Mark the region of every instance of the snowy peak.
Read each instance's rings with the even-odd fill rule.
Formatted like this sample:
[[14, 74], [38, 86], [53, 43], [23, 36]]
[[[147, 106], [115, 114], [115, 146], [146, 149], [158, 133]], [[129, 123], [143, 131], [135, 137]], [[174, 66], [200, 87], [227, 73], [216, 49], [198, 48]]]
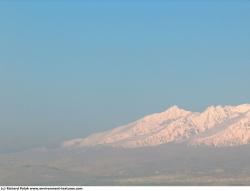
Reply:
[[234, 107], [234, 111], [237, 112], [242, 113], [249, 112], [250, 110], [250, 104], [244, 104], [242, 105], [241, 105]]
[[169, 108], [164, 112], [169, 113], [175, 113], [179, 114], [182, 113], [186, 113], [187, 111], [181, 108], [180, 108], [176, 105], [173, 106]]
[[175, 106], [170, 107], [170, 108], [163, 112], [150, 115], [145, 117], [141, 119], [141, 121], [150, 122], [150, 121], [152, 122], [153, 121], [160, 122], [173, 119], [177, 119], [181, 117], [183, 117], [191, 113], [191, 112], [185, 110], [180, 108], [179, 107], [175, 105]]
[[189, 114], [190, 114], [190, 112], [180, 108], [177, 106], [175, 105], [171, 107], [164, 112], [164, 113], [170, 117], [171, 118], [176, 118], [185, 116]]
[[156, 145], [171, 143], [185, 143], [192, 146], [209, 146], [222, 147], [249, 144], [250, 142], [250, 104], [243, 104], [245, 105], [233, 106], [210, 106], [202, 113], [187, 111], [176, 106], [173, 106], [163, 112], [150, 115], [136, 121], [130, 124], [123, 126], [104, 132], [91, 135], [85, 138], [80, 138], [64, 142], [62, 147], [71, 148], [77, 148], [101, 145], [106, 145], [116, 147], [134, 148], [141, 147], [158, 146]]

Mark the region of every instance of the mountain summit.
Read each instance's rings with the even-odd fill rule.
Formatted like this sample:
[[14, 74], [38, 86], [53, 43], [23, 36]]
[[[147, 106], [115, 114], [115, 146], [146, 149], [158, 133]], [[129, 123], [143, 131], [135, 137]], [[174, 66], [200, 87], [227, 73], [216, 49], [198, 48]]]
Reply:
[[174, 106], [163, 112], [147, 116], [132, 123], [124, 126], [118, 127], [112, 130], [100, 133], [94, 134], [82, 139], [82, 138], [70, 140], [63, 143], [63, 147], [68, 148], [78, 148], [102, 145], [117, 147], [129, 148], [148, 147], [171, 143], [184, 143], [193, 146], [206, 146], [223, 147], [250, 144], [250, 104], [243, 104], [245, 105], [233, 106], [211, 106], [201, 113], [195, 112], [187, 111], [176, 106]]

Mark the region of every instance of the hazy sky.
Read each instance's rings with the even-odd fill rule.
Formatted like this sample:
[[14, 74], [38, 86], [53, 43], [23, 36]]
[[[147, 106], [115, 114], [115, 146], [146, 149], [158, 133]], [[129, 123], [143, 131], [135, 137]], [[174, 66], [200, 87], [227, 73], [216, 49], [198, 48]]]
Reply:
[[0, 151], [56, 143], [69, 138], [85, 136], [90, 133], [100, 131], [133, 121], [145, 115], [164, 110], [168, 107], [175, 104], [190, 110], [199, 111], [212, 104], [231, 104], [250, 103], [250, 1], [209, 1], [205, 2], [191, 1], [127, 1], [58, 1], [54, 0], [32, 1], [2, 1], [0, 4]]

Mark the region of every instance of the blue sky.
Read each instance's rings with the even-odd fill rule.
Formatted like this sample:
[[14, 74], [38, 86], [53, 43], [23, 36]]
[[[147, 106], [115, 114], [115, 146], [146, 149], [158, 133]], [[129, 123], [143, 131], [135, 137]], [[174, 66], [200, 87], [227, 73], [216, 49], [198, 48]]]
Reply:
[[139, 1], [32, 1], [26, 1], [0, 1], [0, 8], [0, 125], [1, 131], [0, 140], [1, 150], [10, 150], [56, 143], [68, 138], [85, 136], [90, 133], [109, 129], [132, 121], [145, 115], [164, 110], [171, 105], [175, 105], [199, 112], [209, 105], [250, 103], [250, 53], [250, 1]]

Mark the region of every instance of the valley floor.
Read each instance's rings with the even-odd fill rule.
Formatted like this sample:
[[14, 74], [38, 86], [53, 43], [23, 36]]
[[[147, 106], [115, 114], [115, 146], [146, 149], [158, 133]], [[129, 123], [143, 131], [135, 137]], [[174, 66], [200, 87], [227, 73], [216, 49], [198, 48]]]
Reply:
[[246, 185], [250, 186], [250, 146], [245, 146], [219, 149], [206, 147], [189, 147], [181, 145], [165, 145], [156, 147], [140, 149], [123, 149], [103, 147], [88, 148], [79, 150], [51, 149], [47, 150], [32, 150], [23, 152], [8, 154], [0, 154], [0, 185], [67, 185], [100, 186], [98, 185], [109, 186], [118, 185], [125, 186], [134, 185], [138, 186], [149, 185], [159, 186], [166, 185], [173, 186], [196, 185]]

